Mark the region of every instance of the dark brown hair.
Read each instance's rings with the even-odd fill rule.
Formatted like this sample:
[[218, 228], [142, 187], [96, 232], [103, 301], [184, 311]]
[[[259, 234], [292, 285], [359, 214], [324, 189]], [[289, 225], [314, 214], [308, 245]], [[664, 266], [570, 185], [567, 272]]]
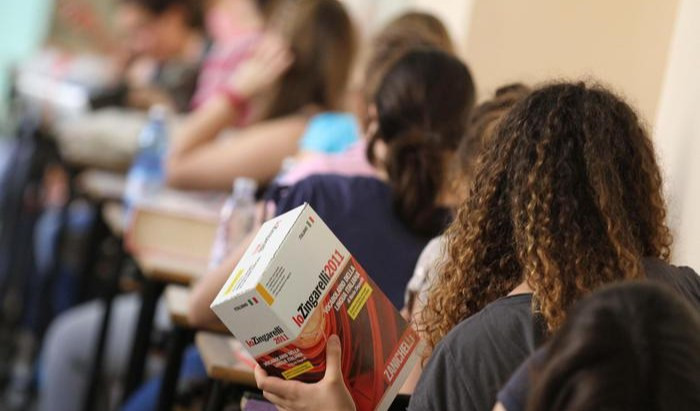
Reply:
[[700, 317], [697, 312], [668, 289], [648, 282], [635, 282], [610, 287], [595, 293], [576, 306], [565, 323], [548, 344], [542, 363], [533, 365], [533, 387], [528, 400], [528, 411], [569, 410], [573, 411], [614, 410], [644, 411], [649, 410], [700, 410]]
[[529, 87], [519, 83], [513, 83], [497, 89], [493, 97], [477, 105], [472, 111], [467, 126], [467, 132], [458, 149], [458, 161], [462, 175], [468, 178], [473, 178], [477, 165], [477, 161], [484, 149], [492, 140], [498, 123], [513, 106], [528, 95], [531, 91]]
[[423, 12], [412, 11], [403, 14], [390, 21], [372, 40], [372, 49], [365, 69], [364, 82], [365, 99], [369, 102], [373, 101], [377, 88], [388, 68], [392, 67], [401, 56], [410, 50], [418, 48], [433, 47], [452, 54], [454, 50], [452, 41], [447, 30], [441, 21], [433, 15]]
[[468, 197], [469, 190], [480, 158], [486, 147], [492, 140], [498, 123], [513, 106], [531, 92], [530, 88], [520, 83], [514, 83], [499, 88], [491, 98], [479, 104], [472, 110], [467, 124], [465, 136], [460, 143], [455, 160], [449, 170], [450, 189], [450, 200], [460, 203]]
[[139, 6], [150, 13], [155, 16], [159, 16], [175, 7], [179, 7], [185, 12], [187, 24], [194, 28], [203, 28], [203, 13], [202, 2], [197, 0], [121, 0], [122, 3], [129, 4], [133, 4]]
[[264, 114], [264, 118], [273, 118], [296, 112], [305, 107], [314, 105], [323, 110], [337, 110], [341, 106], [356, 50], [356, 41], [353, 25], [344, 7], [336, 0], [296, 0], [276, 7], [274, 15], [270, 18], [270, 24], [281, 29], [290, 45], [294, 58], [292, 65], [279, 81]]
[[386, 144], [387, 152], [382, 164], [386, 170], [393, 190], [396, 210], [404, 222], [416, 233], [427, 236], [437, 235], [444, 221], [438, 221], [438, 209], [437, 200], [445, 180], [445, 154], [455, 151], [465, 132], [466, 120], [474, 101], [474, 86], [468, 68], [455, 57], [436, 49], [423, 49], [408, 52], [389, 70], [379, 86], [374, 100], [378, 116], [378, 132], [369, 138], [368, 157], [371, 163], [379, 166], [375, 151], [376, 143], [380, 140]]
[[604, 88], [577, 83], [562, 83], [542, 87], [514, 106], [499, 124], [493, 141], [484, 153], [468, 198], [447, 233], [449, 259], [431, 289], [423, 315], [424, 331], [433, 346], [459, 322], [481, 310], [487, 304], [506, 295], [524, 280], [533, 290], [534, 308], [541, 313], [549, 330], [554, 330], [562, 323], [571, 304], [597, 287], [620, 279], [644, 277], [640, 259], [645, 256], [669, 259], [671, 236], [665, 222], [666, 211], [662, 193], [662, 181], [651, 141], [634, 111], [622, 100]]

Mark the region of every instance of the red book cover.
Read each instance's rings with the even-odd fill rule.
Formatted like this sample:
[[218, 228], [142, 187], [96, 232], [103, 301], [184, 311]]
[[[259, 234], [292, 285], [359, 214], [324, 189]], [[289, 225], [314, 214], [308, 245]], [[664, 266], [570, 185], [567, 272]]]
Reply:
[[312, 382], [320, 380], [325, 372], [325, 349], [327, 338], [334, 333], [340, 337], [342, 352], [342, 367], [344, 379], [358, 410], [386, 410], [422, 353], [422, 344], [417, 334], [401, 316], [389, 300], [355, 259], [307, 204], [267, 222], [263, 227], [213, 303], [212, 308], [237, 338], [267, 372], [281, 378]]

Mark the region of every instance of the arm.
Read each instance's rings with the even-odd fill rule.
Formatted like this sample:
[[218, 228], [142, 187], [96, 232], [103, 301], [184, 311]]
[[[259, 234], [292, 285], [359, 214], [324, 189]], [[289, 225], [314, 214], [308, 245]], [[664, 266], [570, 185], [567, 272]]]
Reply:
[[212, 302], [220, 290], [254, 238], [255, 233], [251, 233], [219, 266], [209, 272], [196, 283], [192, 289], [189, 302], [188, 320], [193, 327], [205, 327], [211, 324], [221, 322], [210, 308]]
[[[246, 167], [238, 167], [233, 170], [222, 171], [217, 168], [227, 163], [237, 165], [243, 159], [265, 159], [266, 151], [260, 149], [270, 145], [269, 137], [274, 134], [276, 139], [273, 145], [289, 143], [293, 139], [295, 143], [302, 131], [298, 131], [301, 116], [292, 116], [288, 118], [269, 122], [269, 127], [255, 128], [251, 127], [239, 138], [222, 141], [216, 140], [217, 136], [242, 114], [241, 103], [248, 101], [270, 90], [292, 63], [292, 56], [283, 40], [268, 34], [259, 44], [251, 57], [237, 68], [227, 83], [225, 93], [213, 97], [200, 109], [191, 114], [181, 125], [172, 144], [166, 166], [168, 184], [182, 188], [230, 188], [231, 181], [237, 176], [246, 175], [263, 181], [276, 173], [269, 171], [272, 166], [279, 167], [279, 162], [265, 161], [263, 170], [255, 169], [248, 172], [247, 168], [251, 165], [255, 166], [255, 162], [249, 161]], [[212, 169], [227, 182], [223, 185], [212, 183], [208, 180]]]
[[175, 162], [181, 157], [185, 156], [198, 147], [213, 140], [226, 128], [237, 119], [239, 113], [236, 106], [232, 104], [224, 95], [217, 95], [210, 98], [203, 106], [187, 116], [184, 122], [180, 124], [170, 151], [168, 161]]
[[166, 161], [167, 181], [169, 185], [180, 188], [229, 190], [233, 179], [239, 176], [247, 176], [266, 183], [276, 175], [284, 158], [296, 153], [298, 148], [298, 140], [305, 128], [307, 117], [303, 115], [293, 115], [286, 117], [268, 121], [249, 127], [233, 136], [205, 143], [200, 137], [192, 141], [184, 141], [175, 144]]

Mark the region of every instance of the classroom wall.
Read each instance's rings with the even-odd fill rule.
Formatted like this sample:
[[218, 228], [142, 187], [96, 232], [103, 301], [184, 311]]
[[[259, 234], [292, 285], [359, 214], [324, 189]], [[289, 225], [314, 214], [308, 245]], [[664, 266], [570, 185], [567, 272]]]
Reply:
[[410, 0], [408, 7], [420, 10], [424, 10], [432, 13], [438, 17], [444, 22], [451, 34], [456, 45], [457, 50], [460, 55], [465, 55], [473, 14], [475, 0], [442, 0], [438, 1], [432, 0]]
[[4, 121], [3, 115], [6, 109], [9, 87], [9, 72], [13, 64], [26, 57], [41, 44], [46, 32], [52, 1], [46, 0], [3, 0], [0, 13], [0, 124]]
[[[567, 77], [594, 76], [625, 94], [637, 107], [651, 124], [654, 120], [674, 24], [678, 0], [589, 0], [583, 1], [537, 0], [520, 1], [504, 0], [474, 0], [465, 56], [473, 69], [482, 97], [493, 91], [496, 87], [510, 81], [538, 82], [555, 77]], [[467, 1], [464, 7], [472, 7]]]
[[666, 190], [669, 201], [669, 221], [675, 237], [673, 260], [678, 263], [690, 265], [700, 272], [700, 70], [700, 0], [681, 0], [664, 83], [660, 101], [655, 133], [655, 141], [665, 176]]

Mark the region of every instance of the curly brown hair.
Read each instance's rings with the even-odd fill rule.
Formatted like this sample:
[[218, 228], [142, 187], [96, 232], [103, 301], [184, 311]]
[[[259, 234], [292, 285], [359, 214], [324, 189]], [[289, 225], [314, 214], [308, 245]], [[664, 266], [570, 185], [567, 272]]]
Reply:
[[476, 313], [489, 303], [506, 295], [525, 280], [533, 291], [533, 308], [541, 313], [550, 332], [561, 324], [571, 304], [598, 286], [622, 279], [644, 277], [640, 258], [647, 256], [669, 260], [671, 236], [665, 221], [665, 206], [662, 194], [662, 180], [651, 141], [635, 113], [626, 103], [606, 89], [581, 83], [559, 83], [540, 88], [515, 105], [500, 123], [479, 165], [470, 194], [447, 233], [448, 259], [430, 291], [421, 327], [432, 347], [458, 323]]

